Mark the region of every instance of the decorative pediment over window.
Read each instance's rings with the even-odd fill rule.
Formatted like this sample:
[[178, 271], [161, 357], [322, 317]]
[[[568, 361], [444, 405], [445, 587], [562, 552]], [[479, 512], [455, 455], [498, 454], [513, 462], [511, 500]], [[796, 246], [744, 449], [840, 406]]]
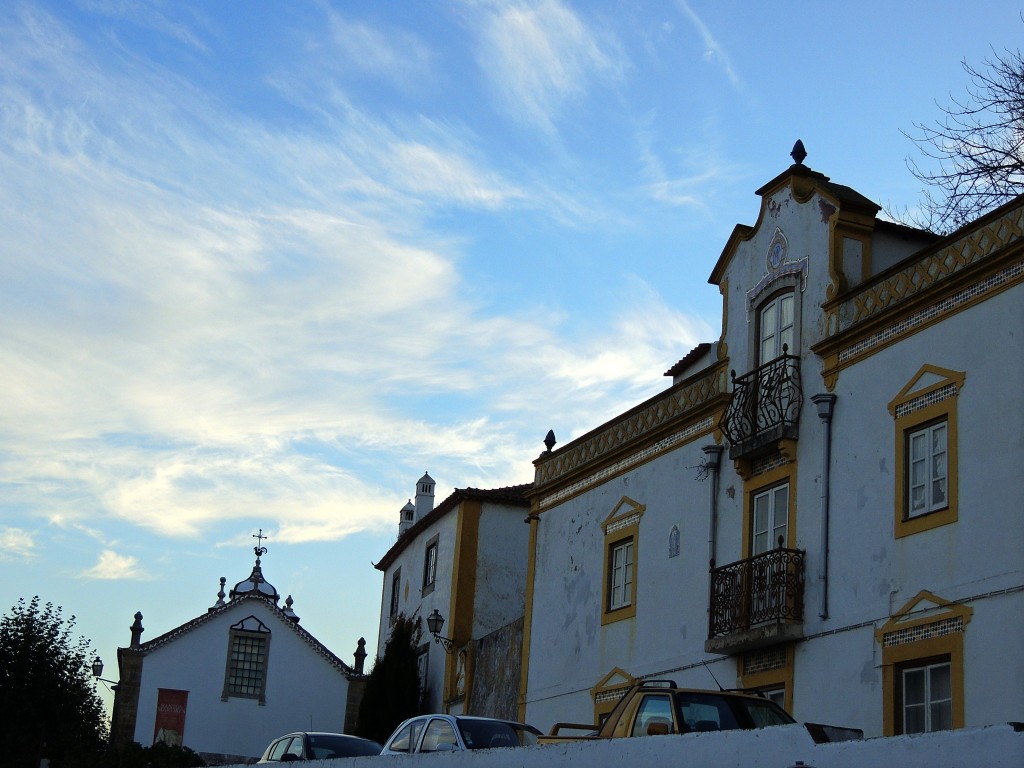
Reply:
[[876, 638], [883, 647], [905, 644], [961, 632], [973, 616], [973, 609], [967, 606], [950, 602], [926, 590], [922, 590], [901, 608], [880, 628], [876, 632]]
[[263, 622], [253, 615], [250, 615], [230, 627], [231, 630], [242, 631], [266, 633], [270, 634], [270, 630]]
[[888, 405], [890, 413], [897, 417], [903, 415], [902, 410], [911, 405], [925, 406], [929, 404], [958, 394], [965, 381], [966, 373], [925, 364], [919, 370]]
[[608, 713], [622, 697], [636, 682], [636, 678], [620, 668], [615, 667], [608, 673], [591, 689], [596, 715], [595, 722], [600, 719], [600, 715]]
[[639, 520], [647, 507], [627, 497], [624, 495], [602, 524], [603, 532], [607, 535], [623, 528], [638, 524]]

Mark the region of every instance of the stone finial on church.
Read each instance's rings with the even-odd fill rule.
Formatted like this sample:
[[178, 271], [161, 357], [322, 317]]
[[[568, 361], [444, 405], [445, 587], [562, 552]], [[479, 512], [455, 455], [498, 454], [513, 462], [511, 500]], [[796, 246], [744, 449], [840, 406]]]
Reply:
[[360, 637], [357, 644], [357, 648], [354, 653], [355, 664], [354, 669], [355, 673], [360, 675], [364, 674], [364, 666], [367, 653], [365, 646], [366, 642], [364, 638]]
[[141, 636], [144, 630], [142, 623], [143, 614], [137, 611], [134, 615], [134, 621], [130, 628], [131, 636], [130, 647], [138, 647], [141, 643]]
[[285, 601], [285, 606], [283, 611], [288, 617], [291, 620], [297, 624], [299, 622], [299, 618], [293, 609], [293, 605], [294, 601], [291, 595], [288, 596]]
[[226, 593], [225, 594], [226, 577], [221, 576], [219, 580], [219, 590], [217, 593], [217, 600], [213, 606], [208, 610], [212, 611], [225, 605], [225, 601]]

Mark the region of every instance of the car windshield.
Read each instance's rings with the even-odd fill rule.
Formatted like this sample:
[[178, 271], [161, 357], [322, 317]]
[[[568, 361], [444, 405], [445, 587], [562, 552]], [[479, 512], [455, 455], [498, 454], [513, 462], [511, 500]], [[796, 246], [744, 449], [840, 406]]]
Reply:
[[504, 747], [527, 746], [537, 744], [537, 735], [532, 730], [525, 726], [501, 721], [490, 720], [460, 719], [458, 723], [461, 735], [468, 749], [483, 749]]
[[756, 728], [795, 723], [794, 719], [783, 710], [769, 700], [743, 699], [744, 706]]
[[334, 758], [379, 755], [381, 751], [381, 746], [375, 742], [357, 737], [333, 734], [309, 734], [308, 743], [314, 759], [329, 759]]

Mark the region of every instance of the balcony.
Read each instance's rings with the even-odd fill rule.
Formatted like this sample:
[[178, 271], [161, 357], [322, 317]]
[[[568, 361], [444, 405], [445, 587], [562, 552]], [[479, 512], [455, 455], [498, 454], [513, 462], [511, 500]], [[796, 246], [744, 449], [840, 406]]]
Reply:
[[805, 551], [780, 547], [776, 549], [711, 570], [709, 636], [704, 648], [708, 653], [730, 654], [797, 639], [803, 635], [805, 568]]
[[803, 398], [800, 380], [800, 360], [798, 356], [788, 354], [785, 345], [783, 355], [739, 377], [732, 373], [732, 396], [719, 426], [730, 442], [729, 458], [733, 460], [748, 458], [773, 449], [781, 439], [797, 439], [799, 416]]

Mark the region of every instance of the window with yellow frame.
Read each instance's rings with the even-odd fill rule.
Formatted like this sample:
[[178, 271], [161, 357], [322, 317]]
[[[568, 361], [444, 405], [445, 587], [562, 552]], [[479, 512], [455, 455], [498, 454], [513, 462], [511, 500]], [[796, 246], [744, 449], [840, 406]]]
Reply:
[[964, 724], [964, 633], [973, 613], [970, 607], [949, 602], [927, 591], [921, 591], [876, 632], [876, 640], [882, 649], [883, 701], [883, 732], [885, 736], [962, 728]]
[[965, 379], [964, 373], [925, 364], [888, 405], [895, 422], [895, 507], [894, 536], [898, 538], [955, 522], [957, 518], [957, 447], [957, 400]]
[[636, 592], [639, 543], [639, 523], [646, 507], [624, 496], [602, 524], [604, 535], [604, 571], [602, 615], [602, 625], [634, 617], [636, 613]]

